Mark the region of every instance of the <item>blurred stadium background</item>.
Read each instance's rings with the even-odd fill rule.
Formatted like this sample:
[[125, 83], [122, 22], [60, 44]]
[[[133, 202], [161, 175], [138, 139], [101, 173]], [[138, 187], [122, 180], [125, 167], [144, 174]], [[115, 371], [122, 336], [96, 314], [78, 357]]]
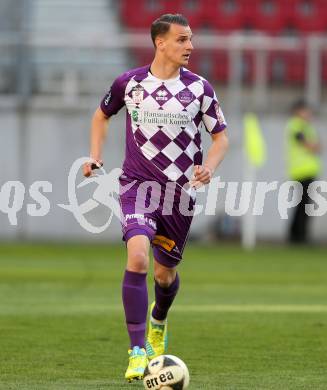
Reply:
[[[327, 51], [327, 9], [325, 0], [161, 0], [0, 0], [0, 119], [1, 127], [0, 159], [2, 168], [1, 183], [11, 180], [21, 180], [27, 189], [36, 180], [47, 180], [53, 184], [52, 193], [46, 194], [51, 204], [50, 212], [44, 217], [27, 217], [26, 206], [32, 200], [26, 191], [23, 208], [18, 214], [18, 226], [11, 226], [6, 215], [0, 212], [0, 234], [2, 239], [101, 240], [120, 240], [120, 222], [114, 221], [108, 230], [99, 235], [92, 235], [82, 229], [71, 214], [56, 205], [67, 202], [67, 175], [75, 158], [89, 155], [89, 127], [92, 113], [115, 77], [127, 69], [149, 63], [153, 54], [149, 31], [150, 23], [163, 12], [181, 12], [187, 16], [194, 33], [195, 50], [190, 61], [190, 69], [206, 77], [214, 84], [229, 124], [231, 149], [219, 172], [222, 181], [241, 181], [243, 176], [243, 113], [254, 110], [259, 116], [267, 148], [267, 162], [257, 173], [257, 180], [281, 182], [287, 178], [284, 160], [284, 131], [290, 105], [296, 98], [305, 96], [315, 109], [315, 123], [323, 144], [327, 145], [326, 119]], [[238, 235], [240, 228], [239, 218], [229, 218], [224, 215], [224, 191], [217, 202], [217, 215], [209, 217], [202, 214], [194, 220], [193, 236], [208, 237], [208, 229], [223, 237], [233, 237]], [[277, 209], [277, 191], [267, 197], [263, 216], [257, 218], [258, 239], [272, 241], [284, 241], [288, 222], [280, 218]], [[124, 110], [112, 120], [104, 155], [106, 170], [120, 166], [124, 151]], [[327, 219], [327, 215], [314, 219], [313, 236], [316, 241], [326, 241]], [[104, 206], [100, 205], [87, 216], [96, 224], [101, 225], [107, 217]], [[79, 191], [78, 197], [81, 201], [92, 195], [95, 187], [90, 184]], [[327, 153], [323, 152], [324, 167], [322, 180], [326, 177]], [[204, 134], [205, 145], [209, 145], [210, 139]]]
[[[150, 23], [163, 12], [180, 12], [186, 15], [194, 32], [194, 50], [189, 68], [208, 78], [214, 85], [229, 124], [230, 150], [219, 171], [221, 181], [242, 181], [244, 177], [243, 134], [243, 114], [251, 110], [258, 115], [267, 149], [267, 161], [256, 173], [256, 181], [287, 181], [284, 157], [284, 131], [291, 103], [299, 97], [305, 97], [315, 109], [314, 123], [324, 144], [322, 180], [326, 180], [327, 164], [326, 100], [327, 70], [327, 0], [0, 0], [0, 187], [9, 181], [21, 180], [25, 187], [25, 199], [16, 226], [10, 225], [7, 215], [0, 211], [0, 389], [114, 389], [129, 389], [122, 376], [126, 367], [127, 338], [121, 301], [121, 281], [126, 258], [118, 220], [114, 219], [108, 229], [100, 234], [92, 234], [84, 230], [67, 210], [59, 208], [58, 204], [68, 204], [68, 174], [74, 160], [89, 153], [89, 129], [92, 114], [114, 79], [127, 69], [149, 63], [153, 53], [149, 32]], [[192, 390], [242, 389], [285, 390], [326, 390], [327, 267], [325, 246], [293, 247], [260, 244], [255, 251], [247, 252], [234, 243], [241, 231], [241, 218], [226, 216], [224, 212], [225, 190], [218, 198], [216, 216], [199, 216], [194, 219], [192, 235], [203, 240], [216, 235], [221, 239], [231, 239], [232, 243], [190, 243], [186, 248], [185, 259], [180, 267], [182, 287], [169, 318], [171, 330], [169, 352], [183, 358], [190, 369]], [[280, 218], [277, 208], [277, 192], [268, 194], [263, 215], [256, 218], [258, 240], [266, 242], [285, 242], [288, 221]], [[121, 166], [124, 150], [125, 117], [123, 110], [111, 122], [104, 157], [106, 171]], [[27, 205], [35, 202], [28, 192], [29, 188], [37, 179], [52, 182], [52, 192], [44, 194], [50, 201], [50, 213], [41, 217], [27, 216]], [[314, 218], [312, 235], [316, 242], [326, 243], [327, 215]], [[108, 208], [101, 204], [85, 216], [97, 227], [108, 220]], [[92, 198], [97, 184], [92, 183], [76, 190], [79, 204]], [[205, 147], [209, 145], [210, 138], [204, 134]], [[199, 204], [204, 201], [205, 194], [199, 194]], [[150, 300], [154, 294], [149, 284]]]

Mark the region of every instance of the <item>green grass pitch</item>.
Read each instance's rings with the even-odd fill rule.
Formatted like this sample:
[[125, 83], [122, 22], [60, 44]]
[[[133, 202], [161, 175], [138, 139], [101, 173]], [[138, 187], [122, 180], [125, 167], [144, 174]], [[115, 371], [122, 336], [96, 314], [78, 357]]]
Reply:
[[[181, 277], [181, 288], [169, 318], [169, 352], [182, 358], [189, 367], [191, 378], [190, 390], [264, 390], [327, 389], [327, 251], [323, 248], [296, 248], [262, 247], [253, 252], [244, 252], [236, 246], [218, 245], [205, 247], [192, 244], [187, 247], [184, 261], [179, 270]], [[126, 384], [123, 378], [127, 363], [127, 334], [124, 323], [120, 285], [125, 263], [125, 250], [123, 246], [85, 245], [21, 245], [1, 244], [0, 249], [0, 389], [56, 389], [61, 390], [80, 389], [143, 389], [142, 383]], [[152, 277], [150, 273], [148, 280], [151, 284], [149, 291], [153, 298]]]

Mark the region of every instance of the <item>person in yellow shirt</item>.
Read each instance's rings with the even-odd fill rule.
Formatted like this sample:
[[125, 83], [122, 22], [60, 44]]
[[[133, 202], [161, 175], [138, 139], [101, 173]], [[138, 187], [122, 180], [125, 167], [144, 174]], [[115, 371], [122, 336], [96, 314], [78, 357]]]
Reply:
[[311, 203], [308, 194], [308, 186], [319, 176], [321, 169], [321, 162], [319, 156], [321, 148], [316, 131], [311, 122], [312, 118], [312, 111], [310, 107], [304, 99], [300, 99], [293, 104], [292, 109], [292, 115], [287, 124], [287, 157], [288, 175], [291, 180], [300, 182], [303, 187], [303, 194], [301, 202], [296, 207], [290, 224], [289, 233], [289, 241], [292, 243], [307, 243], [308, 239], [308, 226], [309, 218], [305, 211], [305, 204]]

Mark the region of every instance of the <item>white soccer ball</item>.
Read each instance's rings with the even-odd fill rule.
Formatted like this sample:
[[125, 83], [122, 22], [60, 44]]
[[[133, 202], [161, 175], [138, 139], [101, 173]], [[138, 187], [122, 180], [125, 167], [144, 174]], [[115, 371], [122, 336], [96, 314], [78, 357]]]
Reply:
[[183, 361], [177, 357], [172, 355], [162, 355], [150, 361], [144, 372], [144, 378], [143, 380], [144, 388], [148, 390], [183, 390], [188, 388], [189, 382], [189, 372], [187, 367]]

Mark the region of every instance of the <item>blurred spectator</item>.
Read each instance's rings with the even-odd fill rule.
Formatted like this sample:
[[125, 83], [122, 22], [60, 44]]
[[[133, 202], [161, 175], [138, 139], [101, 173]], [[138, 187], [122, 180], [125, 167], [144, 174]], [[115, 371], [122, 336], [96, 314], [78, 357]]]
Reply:
[[311, 203], [308, 194], [308, 186], [316, 179], [320, 172], [321, 168], [321, 163], [318, 155], [320, 148], [316, 131], [311, 123], [312, 115], [312, 110], [305, 100], [301, 99], [292, 104], [292, 115], [287, 124], [287, 148], [288, 174], [291, 180], [298, 181], [303, 185], [303, 194], [301, 202], [295, 208], [289, 228], [289, 241], [292, 243], [300, 243], [304, 244], [308, 242], [308, 229], [309, 217], [305, 211], [305, 204]]

